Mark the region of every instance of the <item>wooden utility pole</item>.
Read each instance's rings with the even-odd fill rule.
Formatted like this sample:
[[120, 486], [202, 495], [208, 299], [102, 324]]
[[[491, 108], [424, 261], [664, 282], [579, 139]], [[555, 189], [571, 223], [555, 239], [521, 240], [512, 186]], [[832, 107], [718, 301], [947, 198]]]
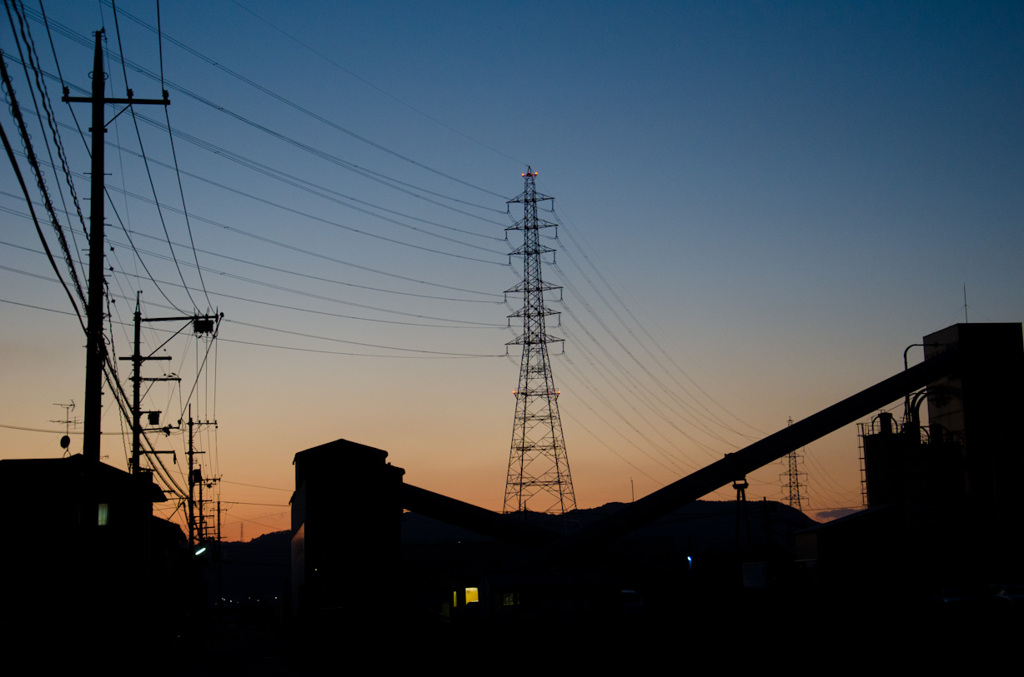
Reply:
[[[144, 357], [141, 353], [141, 326], [143, 322], [191, 322], [196, 334], [210, 333], [216, 335], [216, 327], [222, 315], [214, 314], [169, 317], [143, 318], [140, 305], [141, 290], [138, 294], [134, 319], [134, 350], [132, 356], [119, 359], [133, 362], [133, 390], [132, 423], [133, 437], [131, 467], [132, 474], [138, 474], [140, 470], [140, 461], [142, 452], [141, 441], [143, 430], [141, 422], [143, 412], [141, 410], [141, 381], [180, 381], [179, 377], [173, 375], [161, 377], [142, 378], [141, 367], [144, 362], [152, 360], [171, 360], [171, 356], [156, 356], [152, 354]], [[169, 435], [170, 425], [160, 428]], [[154, 451], [144, 453], [174, 453]], [[160, 413], [151, 411], [145, 413], [154, 414]]]
[[[188, 432], [188, 448], [186, 453], [188, 460], [188, 477], [189, 489], [188, 502], [189, 542], [193, 546], [206, 538], [205, 517], [203, 494], [203, 485], [205, 481], [200, 468], [196, 467], [193, 456], [206, 452], [196, 450], [194, 444], [194, 428], [203, 425], [216, 425], [216, 421], [194, 421], [191, 412], [191, 405], [189, 405]], [[199, 489], [199, 499], [194, 498], [197, 485]], [[198, 503], [198, 521], [196, 514], [196, 507]]]
[[142, 428], [141, 421], [141, 387], [142, 381], [181, 380], [176, 377], [143, 378], [141, 374], [142, 363], [151, 360], [171, 360], [171, 356], [141, 356], [141, 325], [143, 320], [141, 315], [140, 302], [141, 292], [137, 292], [137, 299], [134, 317], [134, 349], [132, 357], [123, 357], [119, 359], [132, 361], [133, 365], [132, 379], [133, 387], [132, 426], [133, 435], [132, 440], [132, 452], [130, 470], [131, 474], [139, 474], [141, 469], [140, 465]]
[[104, 118], [104, 105], [109, 103], [130, 106], [134, 104], [169, 105], [168, 91], [163, 91], [163, 99], [135, 99], [130, 89], [127, 98], [105, 98], [105, 76], [102, 65], [102, 41], [105, 30], [101, 29], [96, 34], [93, 73], [92, 95], [88, 97], [70, 97], [65, 86], [62, 101], [90, 103], [92, 107], [92, 129], [91, 202], [90, 211], [88, 303], [87, 308], [87, 353], [84, 418], [83, 453], [86, 459], [99, 463], [100, 459], [102, 384], [106, 350], [103, 334], [104, 251], [104, 136], [106, 129]]
[[193, 442], [193, 432], [194, 422], [191, 415], [191, 405], [189, 405], [188, 432], [188, 447], [187, 451], [189, 495], [188, 500], [189, 543], [194, 546], [196, 542], [195, 499], [194, 495], [197, 475], [198, 471], [194, 467], [194, 455], [201, 452], [195, 452]]

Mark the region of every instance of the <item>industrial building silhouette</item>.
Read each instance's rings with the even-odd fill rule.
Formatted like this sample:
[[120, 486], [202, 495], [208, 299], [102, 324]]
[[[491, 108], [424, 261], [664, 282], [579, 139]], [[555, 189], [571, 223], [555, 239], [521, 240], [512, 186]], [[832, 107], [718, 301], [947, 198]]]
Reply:
[[[923, 337], [926, 360], [629, 505], [613, 506], [575, 522], [579, 528], [565, 534], [557, 516], [523, 513], [499, 515], [408, 484], [403, 471], [386, 463], [386, 452], [341, 440], [295, 454], [297, 484], [293, 512], [293, 596], [299, 624], [329, 629], [333, 615], [365, 614], [370, 632], [430, 621], [475, 628], [513, 624], [629, 628], [644, 616], [659, 628], [687, 617], [680, 604], [709, 614], [718, 604], [738, 611], [769, 600], [800, 605], [807, 611], [831, 604], [909, 609], [924, 619], [936, 608], [986, 609], [997, 603], [1015, 607], [1016, 600], [992, 587], [1021, 581], [1024, 561], [1020, 531], [1023, 505], [1018, 487], [1024, 455], [1014, 424], [1023, 404], [1024, 350], [1020, 324], [959, 324]], [[828, 524], [789, 530], [789, 545], [772, 549], [762, 535], [761, 549], [737, 547], [695, 564], [679, 545], [686, 533], [664, 538], [660, 549], [634, 535], [682, 510], [702, 496], [905, 395], [915, 409], [928, 402], [928, 425], [922, 429], [918, 412], [909, 410], [902, 423], [883, 412], [862, 429], [868, 510]], [[435, 542], [431, 558], [421, 558], [419, 571], [401, 570], [399, 557], [404, 509], [487, 537], [463, 544], [457, 530], [447, 546]], [[764, 521], [766, 531], [785, 531], [776, 517]], [[956, 601], [948, 599], [950, 590], [964, 591]], [[310, 585], [311, 570], [321, 579]]]

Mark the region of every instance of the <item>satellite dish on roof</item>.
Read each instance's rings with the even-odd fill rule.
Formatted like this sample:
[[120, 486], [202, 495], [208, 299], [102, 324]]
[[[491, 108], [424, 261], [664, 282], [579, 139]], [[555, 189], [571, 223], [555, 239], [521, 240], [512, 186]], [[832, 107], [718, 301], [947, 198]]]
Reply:
[[60, 446], [65, 450], [69, 449], [71, 438], [67, 435], [63, 435], [60, 440]]

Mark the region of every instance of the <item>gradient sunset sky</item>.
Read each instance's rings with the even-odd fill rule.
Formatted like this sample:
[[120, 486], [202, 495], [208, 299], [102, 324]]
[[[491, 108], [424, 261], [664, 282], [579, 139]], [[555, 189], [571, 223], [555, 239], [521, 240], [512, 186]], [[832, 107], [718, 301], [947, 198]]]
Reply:
[[[106, 27], [108, 95], [150, 98], [169, 90], [170, 107], [140, 106], [117, 117], [107, 132], [109, 279], [114, 351], [129, 356], [134, 293], [140, 289], [147, 318], [219, 310], [226, 315], [206, 370], [196, 379], [206, 343], [168, 333], [174, 324], [146, 329], [145, 344], [175, 359], [146, 365], [146, 376], [178, 373], [183, 385], [153, 384], [143, 408], [161, 410], [170, 424], [187, 415], [218, 422], [199, 436], [206, 476], [220, 476], [226, 539], [287, 528], [294, 453], [340, 437], [387, 450], [411, 483], [492, 509], [502, 508], [520, 353], [504, 347], [520, 330], [505, 319], [522, 301], [502, 296], [521, 273], [507, 255], [518, 243], [504, 202], [521, 192], [527, 165], [538, 171], [537, 190], [556, 198], [548, 218], [561, 224], [543, 275], [566, 289], [547, 300], [562, 312], [553, 366], [577, 500], [581, 508], [639, 497], [902, 369], [904, 348], [955, 322], [1020, 322], [1024, 315], [1024, 4], [1018, 2], [163, 2], [159, 21], [154, 0], [118, 2], [117, 24], [109, 2], [44, 2], [49, 35], [36, 0], [26, 1], [26, 18], [82, 209], [88, 215], [88, 106], [61, 104], [60, 76], [77, 97], [89, 89], [94, 30]], [[0, 457], [59, 457], [64, 402], [84, 410], [84, 336], [44, 255], [10, 165], [2, 166]], [[810, 515], [861, 505], [857, 431], [851, 425], [805, 449]], [[41, 128], [12, 25], [3, 19], [0, 44], [58, 211], [70, 210], [75, 252], [86, 245], [62, 172], [49, 165], [44, 138], [58, 154], [48, 127]], [[128, 439], [108, 394], [103, 425], [105, 462], [125, 468]], [[782, 498], [779, 464], [752, 475], [748, 498]], [[183, 485], [184, 439], [179, 432], [156, 445], [179, 452], [170, 473]], [[23, 149], [7, 109], [0, 120], [18, 152]]]

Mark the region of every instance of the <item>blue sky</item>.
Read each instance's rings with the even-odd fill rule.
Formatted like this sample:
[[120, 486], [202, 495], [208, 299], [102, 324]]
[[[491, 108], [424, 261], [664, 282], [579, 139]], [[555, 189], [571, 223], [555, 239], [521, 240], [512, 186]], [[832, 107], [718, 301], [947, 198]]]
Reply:
[[[565, 287], [561, 329], [566, 347], [554, 366], [578, 502], [587, 507], [644, 493], [901, 369], [903, 349], [927, 333], [965, 319], [973, 321], [1022, 321], [1024, 193], [1024, 8], [1018, 3], [498, 3], [223, 2], [162, 4], [163, 69], [172, 102], [168, 112], [190, 224], [185, 222], [163, 111], [139, 107], [139, 127], [169, 238], [160, 223], [129, 112], [110, 127], [107, 164], [112, 202], [127, 225], [108, 228], [116, 321], [129, 322], [135, 290], [141, 287], [150, 317], [181, 310], [217, 308], [226, 314], [212, 375], [203, 375], [195, 408], [220, 426], [205, 439], [224, 502], [234, 502], [226, 523], [246, 536], [285, 525], [293, 453], [339, 436], [386, 449], [410, 482], [497, 509], [501, 505], [518, 367], [502, 298], [518, 274], [507, 262], [505, 201], [519, 193], [527, 163], [539, 172], [538, 190], [555, 197], [559, 253], [544, 275]], [[3, 165], [1, 276], [3, 286], [4, 456], [40, 456], [57, 452], [54, 435], [11, 428], [55, 429], [59, 402], [82, 402], [83, 342], [66, 299], [44, 259], [8, 164]], [[92, 30], [106, 26], [108, 50], [155, 74], [161, 69], [155, 2], [118, 2], [121, 47], [109, 3], [45, 3], [63, 78], [87, 88]], [[859, 505], [856, 435], [849, 427], [806, 450], [812, 511]], [[87, 195], [87, 155], [55, 80], [47, 83], [80, 197]], [[9, 23], [0, 38], [22, 108], [33, 109]], [[187, 383], [203, 348], [181, 339], [167, 348]], [[153, 386], [154, 407], [181, 416], [188, 394]], [[778, 466], [753, 477], [750, 496], [779, 498]], [[160, 83], [129, 67], [128, 81], [138, 97], [159, 97]], [[28, 23], [45, 70], [56, 73], [43, 24]], [[103, 441], [109, 462], [123, 466], [123, 442], [114, 434]], [[112, 95], [123, 96], [125, 78], [116, 59], [108, 65]], [[130, 352], [123, 326], [113, 337], [119, 355]], [[120, 430], [109, 404], [103, 430]], [[34, 145], [45, 135], [32, 115]], [[153, 348], [167, 336], [146, 333]]]

